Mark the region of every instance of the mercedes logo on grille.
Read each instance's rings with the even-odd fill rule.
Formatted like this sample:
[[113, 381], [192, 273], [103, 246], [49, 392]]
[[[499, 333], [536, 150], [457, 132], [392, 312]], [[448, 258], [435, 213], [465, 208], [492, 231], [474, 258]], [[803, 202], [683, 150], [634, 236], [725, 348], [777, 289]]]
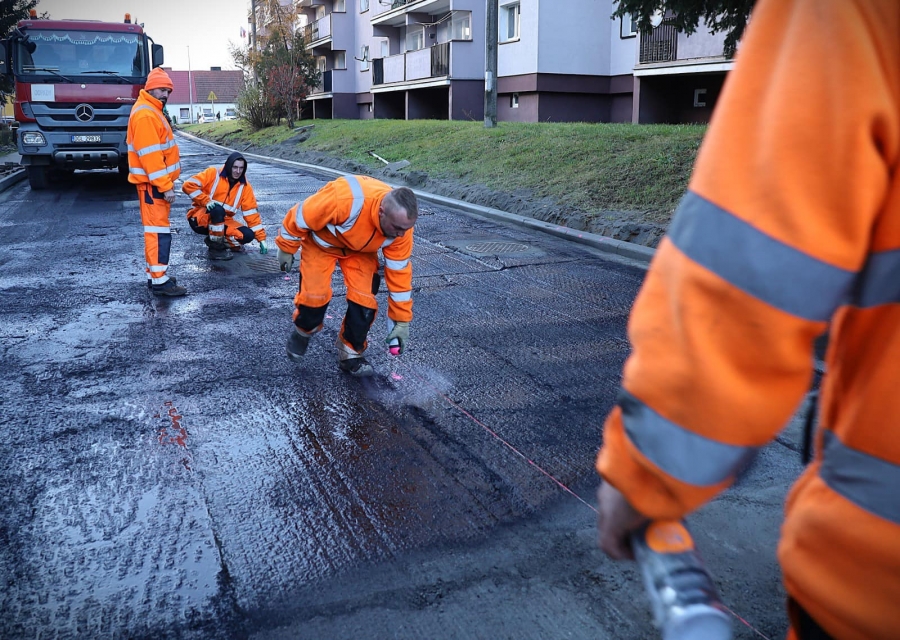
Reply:
[[76, 119], [82, 122], [89, 122], [93, 120], [94, 116], [94, 109], [88, 104], [79, 104], [75, 109], [75, 115]]

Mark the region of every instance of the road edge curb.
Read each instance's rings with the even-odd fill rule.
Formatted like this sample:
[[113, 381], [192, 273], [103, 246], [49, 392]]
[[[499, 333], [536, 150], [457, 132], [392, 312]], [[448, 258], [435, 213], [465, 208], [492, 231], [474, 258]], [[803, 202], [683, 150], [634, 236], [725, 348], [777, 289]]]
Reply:
[[26, 172], [24, 168], [20, 168], [14, 172], [0, 179], [0, 192], [6, 191], [14, 185], [26, 178]]
[[[417, 189], [412, 189], [418, 198], [434, 203], [446, 205], [474, 215], [507, 222], [567, 239], [599, 250], [643, 263], [647, 266], [655, 254], [655, 249], [601, 235], [575, 229], [508, 212], [422, 191]], [[245, 152], [212, 142], [180, 130], [177, 133], [201, 144], [230, 152], [237, 151], [248, 157], [290, 167], [298, 167], [308, 171], [333, 178], [352, 175], [345, 172], [316, 165]], [[390, 186], [400, 186], [386, 181]]]

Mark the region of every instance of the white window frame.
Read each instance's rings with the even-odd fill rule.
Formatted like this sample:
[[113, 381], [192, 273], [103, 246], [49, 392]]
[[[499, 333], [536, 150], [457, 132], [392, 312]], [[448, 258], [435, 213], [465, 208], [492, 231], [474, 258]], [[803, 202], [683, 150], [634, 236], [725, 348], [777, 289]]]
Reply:
[[367, 12], [369, 9], [369, 0], [359, 0], [359, 12], [362, 13]]
[[[413, 26], [407, 27], [407, 29], [405, 41], [406, 51], [417, 51], [425, 48], [425, 31], [423, 26]], [[420, 46], [413, 48], [410, 47], [410, 39], [415, 37], [416, 41]]]
[[381, 57], [384, 58], [388, 57], [390, 54], [390, 42], [387, 38], [381, 41]]
[[346, 70], [346, 50], [333, 50], [334, 58], [334, 69]]
[[360, 72], [368, 71], [370, 68], [369, 45], [362, 45], [360, 48]]
[[[472, 41], [472, 16], [471, 12], [459, 12], [458, 14], [454, 14], [450, 21], [450, 40]], [[463, 33], [468, 32], [468, 37], [456, 37], [455, 32], [457, 26], [465, 23], [465, 26], [460, 28]]]
[[[520, 40], [521, 34], [521, 2], [514, 2], [500, 6], [500, 18], [499, 23], [500, 27], [499, 42], [512, 42]], [[513, 33], [510, 35], [510, 26], [513, 26]]]
[[620, 38], [625, 39], [635, 37], [637, 36], [639, 31], [636, 18], [631, 13], [626, 13], [620, 20]]
[[517, 93], [513, 93], [510, 97], [510, 108], [514, 109], [519, 108], [519, 94]]
[[334, 0], [332, 12], [337, 12], [342, 13], [346, 12], [346, 0]]

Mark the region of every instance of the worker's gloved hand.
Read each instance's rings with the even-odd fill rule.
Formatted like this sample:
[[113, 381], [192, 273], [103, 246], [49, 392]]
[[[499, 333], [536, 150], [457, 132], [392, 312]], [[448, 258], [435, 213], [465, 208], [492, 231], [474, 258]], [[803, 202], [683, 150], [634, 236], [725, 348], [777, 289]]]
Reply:
[[396, 322], [387, 337], [385, 341], [389, 345], [395, 338], [399, 344], [399, 352], [402, 353], [405, 351], [407, 343], [409, 339], [409, 322]]
[[268, 248], [265, 242], [266, 241], [259, 241], [259, 253], [264, 255], [268, 253]]
[[277, 253], [278, 261], [280, 266], [280, 270], [286, 272], [290, 272], [293, 268], [295, 260], [294, 254], [289, 253], [284, 251], [279, 247]]
[[210, 200], [206, 206], [207, 211], [212, 211], [215, 207], [217, 203], [215, 201], [211, 200]]

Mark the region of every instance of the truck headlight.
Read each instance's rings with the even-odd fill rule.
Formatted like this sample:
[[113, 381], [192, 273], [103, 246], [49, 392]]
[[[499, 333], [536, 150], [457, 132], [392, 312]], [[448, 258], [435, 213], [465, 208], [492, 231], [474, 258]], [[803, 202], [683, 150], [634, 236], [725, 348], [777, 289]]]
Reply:
[[22, 134], [22, 144], [25, 146], [46, 146], [46, 141], [42, 133], [38, 132], [26, 132]]

